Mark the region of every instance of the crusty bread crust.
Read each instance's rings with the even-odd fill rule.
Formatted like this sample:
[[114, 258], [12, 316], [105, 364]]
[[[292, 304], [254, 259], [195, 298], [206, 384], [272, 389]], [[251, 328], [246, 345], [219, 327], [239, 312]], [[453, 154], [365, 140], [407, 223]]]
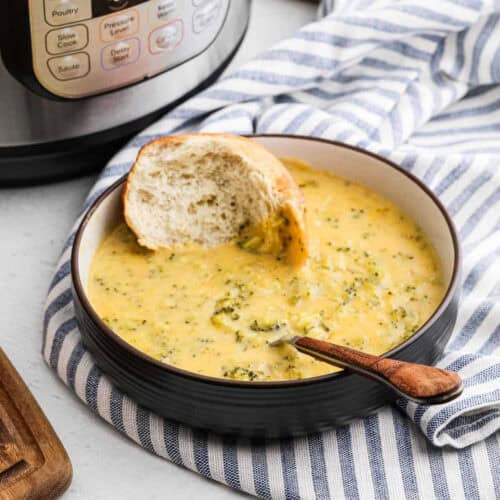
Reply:
[[[258, 178], [262, 188], [259, 192], [261, 197], [267, 197], [268, 213], [260, 207], [260, 217], [273, 216], [272, 212], [278, 213], [286, 219], [286, 226], [283, 230], [286, 234], [287, 247], [286, 251], [290, 261], [297, 265], [302, 265], [308, 257], [304, 198], [300, 189], [284, 165], [259, 143], [251, 139], [229, 134], [187, 134], [156, 139], [142, 147], [129, 174], [123, 194], [124, 212], [125, 221], [138, 238], [140, 244], [152, 249], [172, 246], [167, 235], [159, 242], [151, 238], [146, 232], [137, 207], [138, 202], [136, 192], [142, 186], [140, 178], [146, 168], [150, 168], [155, 156], [163, 152], [174, 155], [176, 149], [183, 147], [204, 148], [207, 162], [221, 151], [241, 160], [237, 164], [242, 170], [241, 182], [248, 182], [248, 178]], [[167, 158], [158, 169], [183, 168], [178, 163], [171, 167]], [[237, 237], [237, 227], [233, 236]], [[214, 241], [221, 243], [215, 237]]]

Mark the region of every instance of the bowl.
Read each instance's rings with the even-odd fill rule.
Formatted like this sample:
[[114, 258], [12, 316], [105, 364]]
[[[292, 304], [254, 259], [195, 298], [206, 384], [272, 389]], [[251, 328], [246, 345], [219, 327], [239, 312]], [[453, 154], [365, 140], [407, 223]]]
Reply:
[[[86, 292], [91, 260], [99, 244], [121, 218], [125, 177], [115, 183], [96, 199], [83, 219], [76, 235], [71, 260], [73, 292], [76, 314], [83, 340], [98, 365], [120, 389], [141, 405], [160, 415], [197, 428], [249, 437], [272, 437], [296, 435], [324, 430], [370, 414], [397, 397], [390, 390], [376, 383], [346, 371], [300, 380], [269, 382], [236, 381], [204, 376], [162, 363], [139, 351], [124, 341], [103, 322], [91, 305]], [[292, 157], [366, 185], [394, 202], [420, 225], [434, 246], [441, 260], [447, 290], [441, 303], [425, 324], [409, 338], [385, 355], [398, 359], [432, 365], [442, 354], [456, 320], [459, 288], [460, 254], [456, 231], [448, 214], [438, 199], [419, 180], [390, 161], [355, 147], [336, 142], [313, 138], [277, 135], [261, 135], [253, 137], [279, 157]]]

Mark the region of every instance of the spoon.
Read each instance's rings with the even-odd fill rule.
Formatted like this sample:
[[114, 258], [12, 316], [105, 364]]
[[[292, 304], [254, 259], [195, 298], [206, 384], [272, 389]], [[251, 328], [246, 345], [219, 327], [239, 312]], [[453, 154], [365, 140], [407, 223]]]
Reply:
[[377, 381], [389, 387], [400, 395], [414, 402], [425, 405], [440, 404], [456, 399], [463, 392], [463, 382], [457, 373], [430, 366], [391, 359], [372, 355], [346, 347], [304, 336], [295, 336], [293, 337], [282, 337], [268, 344], [272, 347], [287, 344], [294, 346], [298, 351], [335, 366], [348, 369], [358, 374]]

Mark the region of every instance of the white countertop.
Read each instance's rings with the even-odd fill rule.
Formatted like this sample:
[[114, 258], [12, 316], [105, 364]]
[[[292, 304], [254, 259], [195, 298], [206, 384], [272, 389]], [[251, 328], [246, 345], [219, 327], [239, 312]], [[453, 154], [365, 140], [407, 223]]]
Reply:
[[[79, 211], [87, 192], [95, 181], [96, 176], [88, 176], [75, 180], [37, 187], [13, 189], [0, 189], [0, 314], [2, 322], [0, 329], [0, 344], [25, 380], [48, 417], [66, 448], [73, 464], [74, 475], [72, 483], [64, 498], [73, 499], [109, 499], [164, 498], [187, 499], [235, 498], [243, 495], [151, 454], [121, 435], [89, 410], [57, 377], [47, 366], [41, 356], [42, 310], [48, 286], [65, 238]], [[316, 4], [301, 0], [254, 0], [251, 20], [246, 38], [233, 64], [246, 60], [315, 18]]]

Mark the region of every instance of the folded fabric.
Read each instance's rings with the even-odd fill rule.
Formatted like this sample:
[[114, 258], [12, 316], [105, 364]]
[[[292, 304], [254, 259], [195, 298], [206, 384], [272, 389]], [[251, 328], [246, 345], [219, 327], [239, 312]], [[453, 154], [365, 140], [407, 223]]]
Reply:
[[320, 10], [326, 17], [300, 30], [172, 112], [140, 134], [111, 160], [89, 195], [83, 211], [111, 183], [128, 171], [140, 146], [158, 136], [186, 131], [250, 133], [280, 133], [315, 136], [347, 142], [385, 155], [422, 179], [444, 201], [459, 230], [464, 255], [462, 297], [456, 328], [440, 366], [460, 372], [466, 387], [460, 400], [431, 408], [400, 400], [397, 406], [331, 431], [300, 438], [265, 441], [235, 440], [197, 431], [159, 417], [137, 405], [119, 391], [99, 369], [81, 342], [71, 299], [69, 259], [76, 224], [68, 240], [50, 288], [45, 313], [43, 354], [48, 363], [80, 398], [107, 421], [148, 450], [225, 484], [264, 498], [500, 498], [500, 281], [499, 276], [500, 222], [500, 2], [472, 0], [439, 1], [324, 1]]

